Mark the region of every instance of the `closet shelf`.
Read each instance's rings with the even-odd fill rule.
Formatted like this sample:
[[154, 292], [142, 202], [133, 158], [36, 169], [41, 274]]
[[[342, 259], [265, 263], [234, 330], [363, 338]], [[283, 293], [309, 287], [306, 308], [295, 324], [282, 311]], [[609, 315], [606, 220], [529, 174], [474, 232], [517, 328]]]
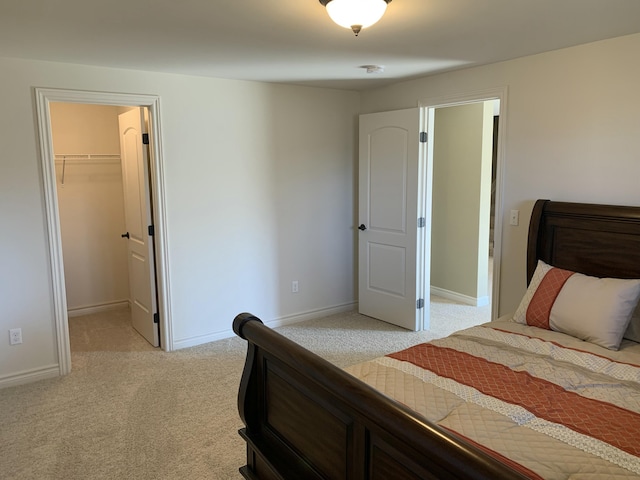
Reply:
[[120, 163], [120, 155], [118, 154], [56, 154], [54, 158], [56, 164], [60, 164], [64, 162], [68, 164], [103, 164]]

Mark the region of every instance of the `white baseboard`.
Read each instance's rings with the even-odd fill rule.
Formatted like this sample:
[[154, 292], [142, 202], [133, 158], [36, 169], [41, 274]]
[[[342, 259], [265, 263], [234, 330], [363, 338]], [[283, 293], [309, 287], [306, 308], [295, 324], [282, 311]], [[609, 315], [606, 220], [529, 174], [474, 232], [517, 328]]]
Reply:
[[430, 290], [431, 294], [461, 303], [478, 307], [485, 306], [489, 304], [489, 296], [477, 297], [473, 297], [462, 294], [437, 287], [431, 286]]
[[68, 317], [73, 317], [98, 313], [114, 310], [122, 308], [129, 307], [129, 300], [118, 300], [120, 301], [109, 302], [101, 304], [80, 307], [68, 308]]
[[45, 379], [54, 378], [60, 376], [60, 370], [59, 365], [55, 364], [30, 370], [27, 370], [0, 377], [0, 389], [20, 385], [34, 382]]
[[[274, 328], [313, 319], [354, 310], [357, 305], [356, 301], [345, 304], [323, 308], [286, 316], [270, 320], [266, 320], [262, 319], [265, 325]], [[231, 329], [223, 331], [174, 341], [173, 346], [174, 350], [182, 349], [232, 337], [236, 334]]]
[[291, 315], [268, 321], [264, 321], [265, 324], [271, 328], [275, 328], [287, 325], [322, 317], [328, 316], [353, 310], [357, 308], [357, 302], [351, 302], [346, 304], [309, 311], [292, 315]]

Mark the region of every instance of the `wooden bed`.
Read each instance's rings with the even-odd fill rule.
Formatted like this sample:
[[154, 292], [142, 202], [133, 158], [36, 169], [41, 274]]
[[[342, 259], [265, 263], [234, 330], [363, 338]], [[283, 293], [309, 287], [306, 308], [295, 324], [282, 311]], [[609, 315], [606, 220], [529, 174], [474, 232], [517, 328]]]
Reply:
[[[263, 325], [259, 319], [248, 313], [241, 313], [233, 322], [234, 332], [249, 343], [246, 362], [239, 389], [238, 404], [240, 416], [245, 426], [240, 432], [247, 445], [247, 464], [239, 470], [246, 479], [420, 479], [443, 478], [486, 479], [530, 478], [527, 474], [449, 429], [443, 428]], [[534, 207], [529, 228], [527, 259], [527, 284], [531, 281], [539, 259], [554, 266], [592, 276], [631, 279], [640, 278], [640, 207], [627, 207], [557, 202], [538, 200]]]

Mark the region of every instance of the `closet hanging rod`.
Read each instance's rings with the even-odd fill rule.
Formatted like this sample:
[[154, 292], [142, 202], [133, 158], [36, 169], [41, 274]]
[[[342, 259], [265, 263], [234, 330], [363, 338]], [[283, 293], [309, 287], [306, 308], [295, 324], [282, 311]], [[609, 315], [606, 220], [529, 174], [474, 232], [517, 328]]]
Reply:
[[54, 157], [54, 163], [59, 164], [65, 162], [70, 165], [76, 165], [107, 164], [120, 164], [121, 159], [120, 155], [106, 154], [56, 154]]
[[65, 177], [67, 162], [71, 165], [98, 165], [103, 164], [120, 165], [120, 154], [54, 154], [54, 164], [62, 164], [61, 185], [65, 185]]
[[76, 153], [74, 154], [55, 154], [54, 156], [56, 160], [61, 160], [65, 158], [68, 160], [74, 159], [74, 160], [78, 159], [97, 160], [120, 160], [120, 154], [80, 154]]

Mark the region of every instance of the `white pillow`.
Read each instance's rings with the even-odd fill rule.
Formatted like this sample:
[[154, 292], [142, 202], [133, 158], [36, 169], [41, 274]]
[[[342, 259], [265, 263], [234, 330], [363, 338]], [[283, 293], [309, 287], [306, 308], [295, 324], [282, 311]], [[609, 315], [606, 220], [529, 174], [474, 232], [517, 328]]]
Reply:
[[630, 321], [631, 315], [637, 304], [640, 293], [640, 280], [626, 280], [610, 278], [597, 278], [575, 273], [565, 283], [552, 308], [549, 322], [551, 329], [562, 332], [609, 349], [617, 350]]
[[609, 349], [617, 350], [628, 326], [633, 312], [640, 297], [640, 279], [627, 280], [610, 278], [598, 278], [556, 268], [539, 261], [530, 285], [514, 317], [514, 321], [562, 332]]

